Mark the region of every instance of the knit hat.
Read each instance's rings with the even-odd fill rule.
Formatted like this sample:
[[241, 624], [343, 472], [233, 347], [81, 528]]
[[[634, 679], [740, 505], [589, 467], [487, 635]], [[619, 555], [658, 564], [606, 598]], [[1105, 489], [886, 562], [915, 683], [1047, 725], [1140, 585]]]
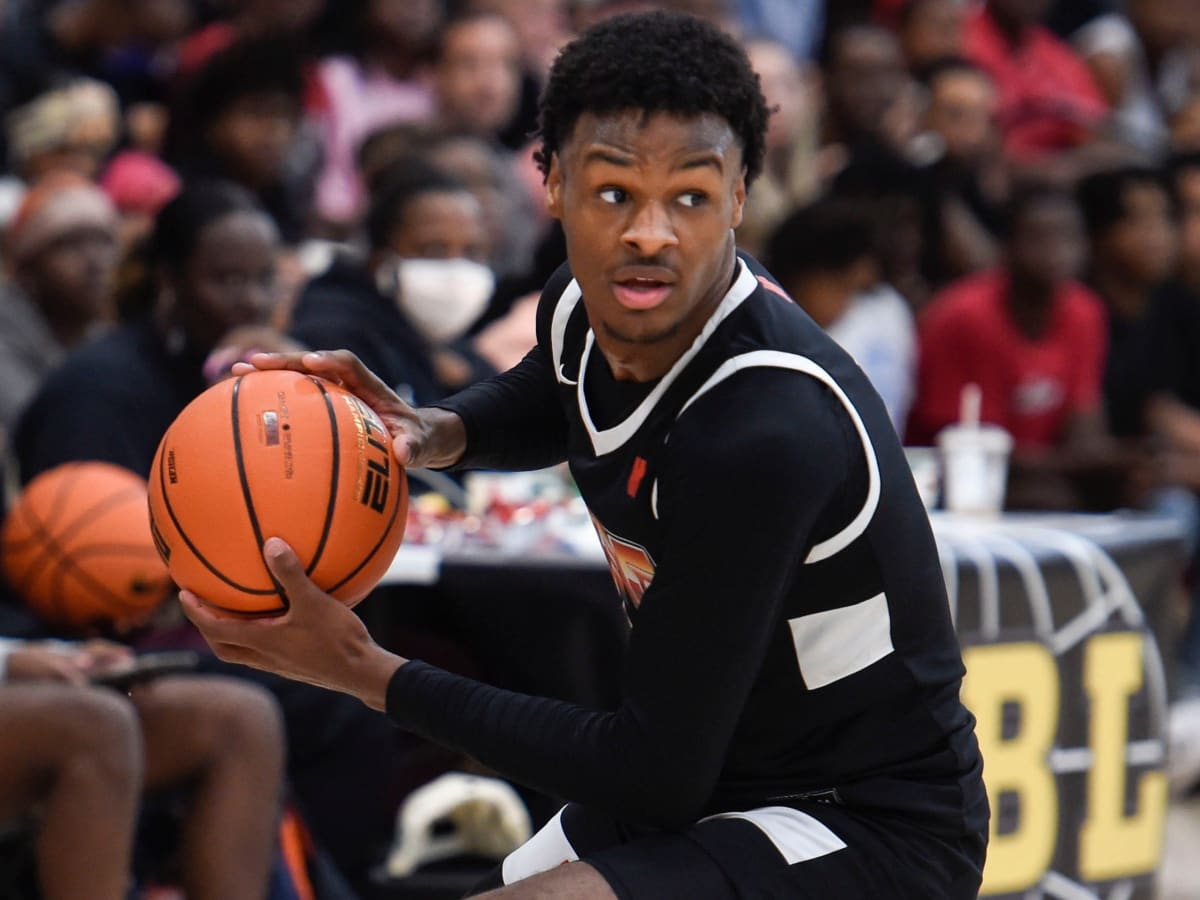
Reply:
[[153, 216], [180, 191], [180, 180], [173, 169], [156, 157], [137, 150], [126, 150], [115, 156], [99, 179], [99, 183], [118, 211], [125, 215], [138, 213]]
[[4, 122], [13, 163], [20, 169], [35, 155], [73, 146], [88, 147], [103, 157], [116, 142], [119, 123], [118, 98], [111, 87], [102, 82], [90, 79], [78, 79], [70, 83], [42, 94], [6, 115]]
[[112, 231], [116, 226], [116, 212], [105, 193], [87, 179], [72, 173], [56, 172], [42, 179], [28, 191], [10, 224], [5, 238], [5, 249], [9, 264], [15, 266], [20, 265], [59, 237], [75, 229], [91, 227]]

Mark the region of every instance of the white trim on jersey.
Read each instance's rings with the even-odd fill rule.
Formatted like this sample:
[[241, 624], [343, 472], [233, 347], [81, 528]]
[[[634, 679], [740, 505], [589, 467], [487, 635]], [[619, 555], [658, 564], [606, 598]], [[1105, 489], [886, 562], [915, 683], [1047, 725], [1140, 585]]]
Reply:
[[771, 350], [759, 350], [735, 356], [723, 363], [681, 408], [678, 415], [682, 415], [691, 404], [722, 381], [742, 370], [757, 367], [767, 367], [789, 369], [809, 375], [826, 385], [842, 404], [855, 427], [863, 446], [868, 470], [868, 491], [863, 507], [852, 521], [841, 531], [812, 548], [805, 561], [807, 565], [829, 558], [844, 549], [865, 532], [876, 510], [881, 492], [881, 481], [877, 459], [868, 432], [859, 414], [845, 393], [828, 372], [812, 360], [801, 355]]
[[859, 603], [788, 619], [798, 664], [806, 686], [810, 690], [817, 689], [861, 671], [894, 651], [890, 627], [890, 616], [886, 595], [882, 593]]
[[[642, 425], [664, 393], [705, 344], [722, 321], [759, 287], [757, 279], [740, 258], [736, 260], [739, 267], [738, 276], [693, 343], [680, 357], [629, 417], [614, 427], [601, 431], [596, 428], [587, 405], [584, 387], [585, 374], [594, 341], [594, 332], [589, 329], [586, 335], [576, 388], [578, 406], [582, 420], [591, 440], [594, 452], [599, 456], [615, 451], [625, 444]], [[562, 305], [562, 299], [555, 311], [555, 323]], [[560, 371], [559, 360], [555, 360], [556, 371]]]
[[719, 819], [743, 819], [756, 826], [773, 844], [789, 865], [805, 862], [822, 857], [846, 848], [845, 842], [815, 817], [794, 808], [778, 806], [754, 809], [742, 812], [723, 813], [706, 818], [700, 821]]
[[505, 886], [554, 868], [564, 863], [578, 860], [578, 854], [566, 836], [561, 821], [565, 806], [535, 834], [503, 860], [501, 868], [502, 878]]
[[576, 280], [572, 279], [564, 290], [556, 304], [551, 323], [550, 336], [552, 359], [555, 375], [560, 384], [573, 385], [577, 382], [567, 379], [562, 369], [562, 353], [566, 327], [570, 317], [581, 298], [581, 289]]

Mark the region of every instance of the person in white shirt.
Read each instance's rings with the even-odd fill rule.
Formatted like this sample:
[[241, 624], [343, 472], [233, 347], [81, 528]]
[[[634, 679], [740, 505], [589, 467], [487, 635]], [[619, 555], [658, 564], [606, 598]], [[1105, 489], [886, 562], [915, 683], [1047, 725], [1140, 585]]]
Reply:
[[907, 302], [892, 286], [881, 280], [874, 250], [873, 226], [862, 211], [847, 200], [825, 199], [796, 211], [777, 227], [768, 244], [767, 264], [793, 299], [851, 355], [883, 399], [894, 427], [902, 435], [915, 388], [916, 338], [912, 312]]

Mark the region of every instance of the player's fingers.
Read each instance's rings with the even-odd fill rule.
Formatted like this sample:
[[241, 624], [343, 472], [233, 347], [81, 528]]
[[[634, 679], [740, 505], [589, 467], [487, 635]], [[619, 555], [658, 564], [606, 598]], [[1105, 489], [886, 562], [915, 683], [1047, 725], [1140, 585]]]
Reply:
[[310, 355], [311, 351], [304, 351], [274, 352], [258, 352], [251, 355], [244, 361], [235, 363], [232, 369], [233, 373], [243, 375], [258, 370], [277, 370], [288, 369], [301, 372], [310, 371], [303, 362], [304, 357]]
[[246, 633], [250, 633], [259, 620], [241, 620], [220, 616], [207, 606], [201, 598], [187, 590], [181, 590], [179, 597], [181, 607], [189, 620], [193, 622], [215, 654], [223, 661], [253, 665], [252, 660], [260, 660], [259, 652], [243, 643]]
[[213, 643], [214, 637], [210, 637], [210, 633], [220, 628], [221, 620], [198, 596], [186, 589], [180, 589], [178, 596], [179, 604], [186, 617], [193, 623], [209, 643]]
[[411, 413], [411, 407], [406, 403], [377, 376], [350, 350], [333, 350], [329, 351], [317, 351], [304, 354], [303, 361], [311, 373], [337, 381], [382, 415], [394, 416]]
[[235, 375], [246, 375], [258, 369], [286, 369], [319, 376], [341, 385], [361, 399], [380, 416], [397, 444], [396, 459], [401, 464], [406, 466], [416, 447], [407, 446], [417, 439], [411, 434], [412, 424], [418, 418], [415, 410], [366, 367], [354, 353], [347, 350], [271, 353], [257, 353], [250, 357], [249, 362], [236, 363], [230, 371]]
[[403, 430], [392, 428], [392, 454], [397, 463], [403, 468], [412, 466], [411, 462], [420, 445]]
[[267, 538], [262, 549], [265, 562], [282, 589], [286, 593], [292, 613], [304, 608], [309, 604], [318, 601], [326, 595], [309, 579], [299, 558], [286, 542], [277, 537]]

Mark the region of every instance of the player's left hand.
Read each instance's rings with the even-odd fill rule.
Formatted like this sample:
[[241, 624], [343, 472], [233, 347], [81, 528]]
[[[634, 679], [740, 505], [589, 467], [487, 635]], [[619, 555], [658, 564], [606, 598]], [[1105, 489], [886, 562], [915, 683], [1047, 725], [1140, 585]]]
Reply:
[[288, 597], [289, 609], [282, 615], [258, 619], [235, 618], [217, 613], [189, 590], [180, 591], [180, 601], [186, 615], [195, 624], [219, 658], [355, 696], [374, 709], [385, 710], [387, 685], [394, 671], [407, 660], [381, 648], [372, 639], [361, 619], [340, 601], [322, 591], [306, 576], [302, 565], [292, 549], [280, 538], [269, 538], [264, 545], [264, 560]]

